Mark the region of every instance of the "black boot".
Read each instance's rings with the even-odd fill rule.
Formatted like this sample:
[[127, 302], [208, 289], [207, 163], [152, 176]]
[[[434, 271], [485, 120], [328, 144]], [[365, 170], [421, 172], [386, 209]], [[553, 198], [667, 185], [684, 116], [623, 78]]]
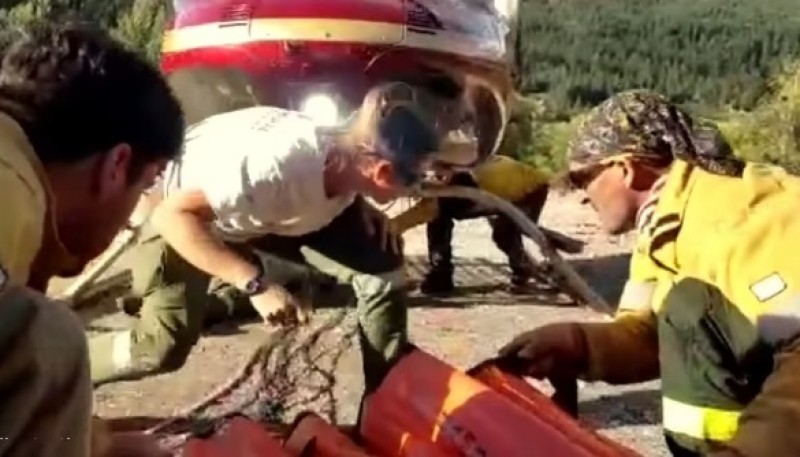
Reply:
[[510, 292], [518, 294], [524, 294], [533, 292], [546, 293], [558, 292], [559, 287], [553, 275], [552, 267], [545, 264], [540, 264], [531, 266], [512, 268], [512, 273], [510, 281]]
[[[421, 293], [434, 295], [451, 293], [455, 289], [453, 279], [452, 248], [451, 244], [454, 222], [450, 214], [440, 212], [439, 216], [427, 225], [428, 257], [430, 268], [420, 286]], [[439, 204], [448, 207], [441, 202], [447, 199], [441, 199]]]
[[426, 275], [420, 286], [420, 291], [425, 294], [432, 295], [443, 295], [451, 293], [455, 290], [452, 274], [452, 271], [436, 270], [431, 269]]

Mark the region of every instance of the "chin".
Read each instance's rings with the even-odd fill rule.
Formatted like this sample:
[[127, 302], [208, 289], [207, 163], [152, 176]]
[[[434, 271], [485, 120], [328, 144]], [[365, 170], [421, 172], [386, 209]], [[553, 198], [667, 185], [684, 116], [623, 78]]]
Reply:
[[70, 278], [75, 277], [81, 274], [89, 262], [78, 258], [73, 258], [61, 265], [58, 272], [58, 276], [65, 278]]

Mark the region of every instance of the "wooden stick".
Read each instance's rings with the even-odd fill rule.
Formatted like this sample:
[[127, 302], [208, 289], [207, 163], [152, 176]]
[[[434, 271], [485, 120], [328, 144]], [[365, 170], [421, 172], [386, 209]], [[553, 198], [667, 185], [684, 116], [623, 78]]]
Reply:
[[493, 194], [473, 188], [460, 186], [432, 186], [428, 185], [417, 190], [417, 194], [422, 197], [435, 198], [448, 197], [469, 199], [485, 207], [495, 209], [513, 220], [524, 234], [531, 238], [539, 247], [542, 253], [564, 280], [565, 292], [581, 303], [601, 313], [608, 315], [613, 315], [613, 308], [589, 286], [571, 266], [564, 260], [535, 223], [513, 204]]
[[62, 298], [68, 301], [75, 307], [76, 298], [97, 280], [129, 247], [133, 245], [138, 237], [139, 230], [138, 227], [125, 229], [118, 237], [110, 249], [106, 250], [104, 254], [94, 262], [63, 291]]
[[118, 236], [110, 247], [62, 292], [61, 297], [69, 302], [73, 307], [77, 305], [79, 295], [92, 285], [124, 252], [136, 242], [144, 225], [148, 220], [157, 202], [161, 197], [159, 192], [154, 194], [143, 194], [129, 218], [128, 225]]

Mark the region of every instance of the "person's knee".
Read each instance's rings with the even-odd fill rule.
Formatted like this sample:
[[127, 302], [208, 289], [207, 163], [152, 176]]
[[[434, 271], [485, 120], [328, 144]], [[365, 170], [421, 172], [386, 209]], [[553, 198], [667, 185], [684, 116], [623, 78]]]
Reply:
[[360, 274], [353, 279], [353, 286], [358, 302], [358, 315], [362, 352], [366, 373], [372, 381], [379, 380], [407, 342], [407, 310], [404, 300], [406, 293], [399, 271], [377, 275]]
[[191, 285], [185, 284], [168, 287], [152, 291], [145, 297], [140, 313], [140, 318], [131, 332], [131, 361], [140, 369], [160, 372], [173, 371], [182, 367], [200, 336], [208, 309], [208, 283]]
[[357, 299], [360, 303], [381, 303], [391, 298], [399, 293], [402, 294], [406, 289], [408, 281], [405, 269], [401, 267], [389, 272], [377, 274], [357, 274], [353, 279], [352, 284], [355, 295]]
[[[144, 374], [151, 374], [175, 371], [181, 368], [185, 363], [193, 347], [198, 339], [198, 333], [186, 327], [161, 325], [155, 325], [149, 321], [141, 322], [134, 329], [109, 335], [110, 341], [104, 342], [99, 340], [95, 343], [94, 352], [101, 353], [95, 357], [102, 357], [102, 352], [107, 352], [111, 364], [113, 373], [112, 378], [133, 376], [137, 377]], [[106, 343], [108, 348], [97, 347]]]
[[143, 354], [141, 358], [143, 362], [149, 365], [150, 370], [160, 372], [169, 372], [178, 370], [184, 365], [192, 349], [198, 340], [198, 335], [194, 332], [185, 329], [181, 331], [168, 330], [162, 329], [154, 339], [154, 343], [151, 350]]
[[[88, 446], [89, 426], [92, 404], [92, 388], [89, 373], [89, 360], [83, 325], [67, 303], [50, 299], [42, 294], [21, 287], [4, 290], [0, 297], [0, 315], [6, 328], [2, 338], [4, 362], [0, 375], [6, 389], [4, 400], [8, 412], [13, 412], [17, 424], [5, 428], [5, 446], [17, 448], [17, 455], [40, 455], [53, 452], [52, 440], [72, 435], [72, 440], [59, 448], [69, 454]], [[28, 438], [38, 435], [38, 442]]]

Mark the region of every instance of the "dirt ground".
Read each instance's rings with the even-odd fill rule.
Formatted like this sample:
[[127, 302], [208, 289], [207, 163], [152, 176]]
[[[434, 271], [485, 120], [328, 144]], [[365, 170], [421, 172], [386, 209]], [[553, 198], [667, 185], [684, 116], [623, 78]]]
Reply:
[[[414, 294], [411, 301], [410, 328], [413, 341], [420, 347], [459, 367], [467, 368], [491, 356], [515, 334], [549, 322], [600, 318], [592, 312], [561, 304], [553, 296], [512, 296], [505, 292], [507, 272], [502, 255], [492, 244], [488, 225], [482, 220], [459, 222], [454, 239], [459, 295], [445, 299], [434, 299]], [[198, 400], [231, 375], [266, 337], [267, 331], [256, 323], [230, 323], [210, 330], [197, 346], [186, 365], [180, 371], [133, 382], [122, 382], [101, 387], [96, 392], [98, 413], [108, 416], [135, 415], [170, 415]], [[333, 377], [319, 373], [296, 377], [288, 383], [282, 381], [282, 393], [293, 392], [282, 403], [283, 417], [290, 420], [293, 413], [310, 407], [334, 418], [340, 423], [353, 423], [361, 389], [359, 352], [347, 330], [351, 325], [343, 324], [323, 334], [314, 348], [323, 371], [332, 371]], [[658, 424], [660, 415], [658, 382], [616, 388], [600, 383], [581, 387], [581, 416], [604, 433], [648, 456], [667, 456]], [[543, 225], [589, 242], [585, 252], [569, 259], [581, 274], [612, 303], [616, 300], [626, 274], [630, 237], [609, 237], [600, 233], [588, 208], [581, 206], [575, 197], [554, 195], [547, 204], [542, 220]], [[406, 250], [412, 270], [418, 274], [425, 270], [425, 237], [423, 228], [417, 228], [406, 235]], [[127, 324], [125, 317], [115, 315], [93, 320], [90, 325], [97, 327], [115, 327]], [[320, 326], [341, 311], [327, 309], [316, 312], [313, 326]]]

